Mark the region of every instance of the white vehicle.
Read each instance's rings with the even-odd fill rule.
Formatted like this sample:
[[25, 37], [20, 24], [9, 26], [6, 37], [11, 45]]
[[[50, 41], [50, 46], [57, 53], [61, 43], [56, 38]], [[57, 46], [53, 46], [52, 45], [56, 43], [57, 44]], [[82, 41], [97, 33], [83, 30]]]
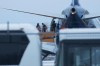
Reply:
[[83, 65], [88, 66], [90, 65], [91, 66], [100, 65], [100, 58], [99, 60], [100, 54], [100, 29], [98, 28], [90, 28], [86, 29], [66, 29], [60, 30], [60, 41], [59, 48], [57, 52], [56, 65], [54, 66], [85, 66]]
[[40, 39], [39, 35], [38, 34], [38, 30], [36, 28], [29, 24], [24, 24], [18, 23], [20, 24], [0, 24], [0, 66], [42, 66], [41, 55], [41, 43], [39, 39]]

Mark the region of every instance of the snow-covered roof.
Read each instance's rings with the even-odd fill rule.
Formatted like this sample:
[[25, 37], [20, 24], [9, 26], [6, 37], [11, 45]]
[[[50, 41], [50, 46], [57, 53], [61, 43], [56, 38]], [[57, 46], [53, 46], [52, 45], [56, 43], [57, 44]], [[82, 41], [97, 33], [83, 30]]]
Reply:
[[12, 30], [22, 30], [26, 33], [38, 33], [38, 30], [36, 29], [37, 28], [32, 25], [27, 23], [16, 23], [18, 24], [14, 23], [16, 24], [10, 23], [9, 25], [7, 24], [0, 24], [0, 30], [9, 30], [7, 29]]
[[60, 40], [69, 39], [100, 39], [100, 28], [79, 28], [77, 29], [64, 29], [60, 30]]

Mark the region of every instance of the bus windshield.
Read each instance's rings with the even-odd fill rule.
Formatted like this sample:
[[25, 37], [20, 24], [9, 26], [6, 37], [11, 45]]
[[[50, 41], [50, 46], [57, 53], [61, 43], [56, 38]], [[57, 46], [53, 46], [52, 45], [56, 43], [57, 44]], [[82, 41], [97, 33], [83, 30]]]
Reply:
[[29, 41], [26, 35], [23, 31], [19, 30], [9, 30], [9, 32], [8, 34], [6, 30], [2, 30], [4, 31], [0, 31], [0, 65], [18, 65], [19, 64], [23, 54], [29, 42]]
[[[90, 40], [85, 41], [87, 40], [80, 41], [80, 40], [75, 41], [77, 40], [73, 41], [69, 42], [71, 41], [62, 41], [58, 52], [57, 58], [60, 58], [56, 60], [58, 60], [57, 63], [58, 61], [57, 65], [58, 64], [57, 66], [99, 66], [100, 64], [100, 58], [99, 60], [100, 56], [100, 45], [97, 44], [100, 44], [100, 41], [98, 40], [94, 40], [94, 44], [93, 45], [93, 40], [90, 41]], [[92, 45], [91, 43], [92, 41]], [[96, 41], [98, 42], [95, 42]]]

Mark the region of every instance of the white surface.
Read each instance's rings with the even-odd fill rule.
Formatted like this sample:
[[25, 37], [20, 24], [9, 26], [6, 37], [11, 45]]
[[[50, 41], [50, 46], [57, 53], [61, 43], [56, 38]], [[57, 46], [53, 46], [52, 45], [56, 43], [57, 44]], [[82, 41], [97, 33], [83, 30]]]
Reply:
[[[22, 57], [19, 65], [17, 66], [41, 66], [42, 65], [41, 54], [41, 48], [42, 48], [39, 35], [35, 33], [38, 33], [38, 30], [33, 26], [27, 23], [25, 24], [26, 23], [20, 24], [22, 23], [18, 24], [9, 24], [9, 30], [21, 30], [25, 32], [27, 37], [28, 37], [29, 41], [29, 42], [28, 46], [27, 46], [25, 51]], [[7, 30], [7, 24], [0, 24], [0, 30]], [[32, 34], [27, 34], [27, 33], [31, 33]]]
[[[25, 32], [26, 33], [38, 33], [38, 30], [36, 29], [37, 28], [32, 25], [28, 23], [9, 23], [9, 30], [21, 30]], [[8, 30], [8, 24], [6, 23], [1, 23], [0, 26], [0, 30]]]
[[42, 49], [45, 50], [55, 53], [56, 53], [57, 49], [56, 43], [48, 42], [42, 42]]
[[64, 29], [60, 30], [60, 41], [64, 39], [100, 39], [100, 29], [98, 28], [89, 28], [83, 29], [85, 28], [81, 28], [79, 29]]
[[54, 61], [43, 61], [42, 64], [43, 62], [43, 66], [54, 66]]

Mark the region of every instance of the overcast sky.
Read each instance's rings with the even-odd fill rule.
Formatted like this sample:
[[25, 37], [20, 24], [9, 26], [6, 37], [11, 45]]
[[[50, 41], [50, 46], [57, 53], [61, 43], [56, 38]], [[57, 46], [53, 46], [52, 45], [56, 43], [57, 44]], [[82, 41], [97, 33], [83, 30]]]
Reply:
[[[61, 14], [62, 10], [63, 10], [69, 6], [71, 2], [71, 0], [0, 0], [0, 8], [10, 8], [24, 11], [33, 12], [42, 14], [53, 15], [57, 15]], [[5, 10], [1, 9], [0, 10], [0, 22], [8, 22], [6, 21], [13, 22], [27, 22], [35, 24], [38, 22], [39, 23], [45, 22], [46, 24], [50, 23], [51, 19], [51, 18], [44, 17], [38, 16], [27, 14], [15, 12]], [[96, 12], [96, 13], [100, 14], [100, 0], [79, 0], [80, 3], [82, 7], [86, 9], [90, 12], [92, 13]]]

